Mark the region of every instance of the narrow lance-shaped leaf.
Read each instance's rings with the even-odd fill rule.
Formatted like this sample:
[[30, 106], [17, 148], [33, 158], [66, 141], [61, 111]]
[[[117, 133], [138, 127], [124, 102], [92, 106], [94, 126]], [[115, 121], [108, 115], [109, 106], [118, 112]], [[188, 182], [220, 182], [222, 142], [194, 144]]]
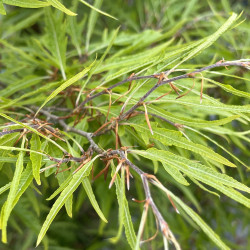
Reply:
[[188, 186], [186, 185], [190, 185], [189, 184], [185, 178], [183, 176], [179, 170], [174, 167], [170, 164], [167, 165], [163, 163], [163, 166], [166, 171], [178, 182], [182, 184]]
[[98, 12], [103, 15], [107, 16], [116, 20], [118, 20], [118, 19], [107, 13], [103, 11], [102, 11], [94, 6], [89, 4], [89, 3], [83, 0], [80, 0], [80, 2], [82, 2], [84, 4], [97, 12]]
[[[67, 31], [69, 34], [71, 38], [72, 43], [75, 47], [77, 51], [79, 57], [83, 56], [82, 55], [81, 46], [81, 41], [82, 41], [81, 37], [82, 31], [83, 33], [84, 26], [86, 22], [87, 18], [86, 17], [88, 16], [85, 16], [79, 24], [77, 21], [77, 17], [67, 16], [67, 21], [68, 27]], [[78, 8], [76, 7], [78, 6], [74, 6], [74, 9]], [[76, 1], [75, 3], [77, 3]]]
[[[115, 180], [116, 191], [117, 199], [119, 207], [119, 228], [118, 228], [116, 236], [110, 239], [110, 240], [113, 244], [117, 243], [121, 236], [123, 231], [124, 221], [124, 202], [126, 198], [125, 197], [125, 180], [124, 169], [122, 169], [121, 174], [121, 179], [118, 173]], [[113, 177], [115, 172], [115, 168], [113, 163], [111, 163], [112, 167], [112, 177]], [[132, 248], [132, 244], [130, 242], [130, 244]]]
[[[166, 104], [171, 103], [190, 107], [194, 109], [203, 110], [206, 112], [210, 111], [221, 112], [221, 111], [230, 112], [238, 114], [242, 116], [241, 112], [244, 113], [250, 113], [250, 105], [234, 105], [224, 104], [218, 101], [211, 97], [206, 96], [206, 99], [203, 98], [203, 100], [201, 104], [200, 101], [200, 97], [192, 96], [186, 96], [182, 98], [176, 100], [176, 96], [169, 96], [169, 98], [163, 98], [157, 101], [158, 104]], [[197, 91], [193, 90], [192, 92], [197, 93], [197, 96], [201, 94]], [[184, 87], [186, 86], [179, 84], [175, 84], [178, 86]], [[205, 97], [204, 93], [203, 97]]]
[[81, 183], [83, 178], [89, 175], [90, 171], [91, 171], [91, 167], [93, 163], [98, 156], [96, 156], [89, 162], [85, 165], [77, 172], [73, 175], [73, 177], [66, 188], [64, 189], [58, 198], [53, 205], [48, 215], [47, 216], [38, 236], [37, 243], [37, 245], [39, 245], [47, 231], [50, 225], [61, 208], [65, 203], [66, 201], [73, 193], [78, 187]]
[[31, 150], [23, 148], [14, 147], [4, 146], [0, 146], [0, 149], [8, 151], [18, 151], [31, 152], [36, 154], [40, 154], [44, 156], [46, 156], [45, 154]]
[[250, 99], [250, 93], [239, 90], [234, 88], [233, 86], [226, 84], [221, 83], [208, 78], [204, 78], [205, 80], [214, 84], [220, 87], [226, 91], [227, 92], [234, 94], [234, 95]]
[[0, 14], [5, 15], [6, 15], [6, 12], [4, 8], [3, 2], [4, 1], [0, 0]]
[[124, 219], [125, 234], [130, 245], [132, 249], [134, 249], [136, 242], [136, 235], [134, 229], [132, 220], [131, 215], [130, 213], [127, 199], [124, 197]]
[[34, 0], [2, 0], [3, 2], [4, 3], [10, 5], [26, 8], [37, 8], [49, 6], [51, 4], [42, 1]]
[[187, 56], [183, 58], [184, 59], [169, 71], [171, 72], [175, 71], [173, 70], [175, 69], [184, 62], [192, 58], [200, 53], [205, 49], [212, 45], [221, 35], [229, 29], [236, 20], [237, 19], [237, 15], [236, 13], [232, 13], [232, 14], [229, 18], [215, 33], [211, 35], [202, 43], [191, 51]]
[[208, 140], [212, 142], [219, 147], [224, 151], [227, 153], [236, 160], [240, 163], [246, 167], [249, 167], [237, 157], [232, 153], [229, 151], [224, 147], [220, 144], [214, 140], [210, 138], [210, 137], [199, 131], [189, 127], [185, 126], [185, 128], [186, 128], [193, 131], [202, 136]]
[[51, 94], [45, 101], [41, 106], [36, 113], [36, 116], [42, 108], [51, 100], [60, 93], [60, 92], [82, 78], [92, 67], [94, 65], [95, 61], [90, 65], [90, 66], [86, 68], [82, 71], [65, 82], [59, 87], [54, 91]]
[[156, 106], [150, 105], [148, 108], [149, 112], [154, 113], [152, 114], [158, 115], [167, 119], [175, 123], [178, 123], [184, 125], [188, 125], [194, 127], [208, 127], [222, 125], [226, 124], [240, 117], [240, 115], [237, 115], [231, 116], [221, 119], [210, 121], [203, 120], [199, 119], [184, 117], [179, 116], [173, 113], [167, 111]]
[[[94, 28], [94, 27], [96, 23], [97, 18], [99, 13], [97, 12], [93, 9], [92, 9], [90, 13], [88, 24], [87, 32], [86, 37], [86, 45], [85, 49], [87, 53], [89, 48], [89, 44]], [[100, 9], [99, 8], [101, 7], [103, 0], [95, 0], [94, 4], [94, 8]]]
[[31, 183], [33, 179], [32, 170], [32, 165], [30, 161], [27, 165], [26, 169], [22, 172], [19, 184], [17, 193], [16, 194], [15, 200], [14, 200], [12, 205], [14, 209], [14, 207], [17, 203], [20, 198], [29, 186]]
[[[12, 134], [11, 134], [0, 137], [0, 147], [6, 147], [4, 146], [8, 145], [7, 147], [14, 145], [15, 141], [18, 139], [19, 135], [18, 133], [14, 133]], [[7, 153], [5, 150], [1, 151], [0, 152], [0, 171], [6, 162], [4, 161], [3, 160], [7, 154], [8, 152]], [[16, 158], [13, 159], [15, 159], [14, 163], [16, 162]]]
[[[13, 208], [13, 203], [15, 199], [21, 177], [21, 176], [23, 169], [23, 162], [24, 152], [20, 152], [17, 159], [16, 166], [13, 178], [11, 184], [9, 193], [7, 199], [2, 208], [1, 212], [1, 216], [0, 220], [1, 222], [2, 236], [2, 241], [3, 243], [7, 243], [7, 222]], [[21, 148], [23, 148], [24, 147], [25, 137], [23, 137]]]
[[108, 222], [100, 208], [98, 204], [93, 191], [89, 180], [88, 177], [84, 177], [86, 178], [83, 178], [82, 182], [83, 188], [84, 188], [91, 203], [96, 212], [100, 217], [103, 221], [107, 223]]
[[236, 188], [242, 191], [250, 193], [250, 188], [234, 179], [228, 175], [217, 172], [211, 168], [207, 167], [206, 166], [181, 156], [176, 155], [168, 151], [160, 150], [152, 148], [146, 151], [132, 150], [136, 153], [145, 157], [153, 160], [157, 160], [167, 164], [169, 163], [171, 164], [184, 173], [202, 181], [209, 180], [220, 183], [227, 186]]
[[64, 6], [60, 1], [56, 0], [48, 0], [46, 1], [54, 7], [60, 10], [68, 15], [73, 16], [77, 15], [77, 14], [71, 11]]
[[48, 198], [45, 200], [52, 200], [54, 198], [67, 187], [72, 178], [73, 178], [72, 175], [69, 175], [60, 185], [58, 189]]
[[173, 165], [177, 169], [181, 171], [187, 175], [196, 179], [216, 189], [238, 202], [246, 206], [246, 207], [250, 207], [250, 199], [247, 198], [239, 192], [233, 189], [234, 188], [250, 193], [250, 188], [241, 183], [227, 175], [219, 173], [212, 169], [203, 165], [166, 151], [154, 149], [150, 149], [146, 151], [135, 150], [136, 153], [146, 158], [153, 160], [157, 160], [168, 165], [169, 164]]
[[82, 92], [91, 78], [93, 74], [94, 74], [97, 69], [98, 71], [98, 66], [101, 65], [105, 58], [109, 52], [118, 34], [120, 27], [118, 27], [115, 31], [111, 39], [109, 44], [101, 58], [96, 63], [91, 69], [87, 79], [83, 85], [82, 86], [81, 90], [78, 95], [76, 102], [77, 103], [78, 103]]
[[[40, 179], [40, 171], [42, 160], [42, 155], [41, 155], [31, 152], [30, 155], [30, 157], [32, 164], [33, 175], [38, 185], [40, 185], [41, 184]], [[37, 134], [33, 134], [31, 140], [30, 139], [31, 146], [31, 150], [38, 151], [38, 153], [41, 149], [41, 142], [39, 136]]]
[[0, 195], [9, 189], [11, 185], [11, 182], [5, 185], [0, 188]]
[[214, 152], [209, 148], [205, 146], [198, 144], [196, 144], [184, 138], [180, 132], [173, 131], [161, 128], [157, 128], [155, 127], [153, 128], [154, 134], [155, 135], [151, 135], [150, 131], [147, 127], [140, 124], [137, 124], [129, 123], [129, 125], [133, 126], [136, 130], [143, 134], [144, 134], [149, 137], [159, 140], [161, 142], [166, 145], [172, 145], [186, 149], [194, 152], [199, 154], [204, 157], [208, 158], [226, 165], [232, 167], [236, 167], [235, 165], [222, 156]]
[[[124, 226], [125, 230], [125, 234], [128, 242], [132, 250], [133, 248], [134, 250], [136, 243], [136, 235], [134, 229], [132, 220], [131, 215], [129, 209], [128, 202], [125, 195], [125, 183], [123, 178], [122, 180], [119, 176], [119, 174], [117, 174], [117, 176], [115, 180], [116, 190], [118, 201], [119, 206], [123, 206], [122, 207], [121, 211], [120, 209], [118, 210], [122, 213], [119, 215], [121, 215], [120, 219], [123, 220], [119, 223], [122, 223]], [[114, 174], [114, 169], [113, 167], [112, 173]], [[122, 228], [118, 229], [121, 230], [121, 229]]]
[[45, 16], [47, 36], [46, 43], [52, 55], [54, 56], [56, 64], [59, 66], [63, 79], [64, 80], [66, 80], [65, 68], [66, 66], [66, 55], [67, 39], [65, 31], [66, 27], [66, 26], [63, 20], [63, 16], [62, 15], [57, 17], [51, 10], [49, 7], [45, 12]]

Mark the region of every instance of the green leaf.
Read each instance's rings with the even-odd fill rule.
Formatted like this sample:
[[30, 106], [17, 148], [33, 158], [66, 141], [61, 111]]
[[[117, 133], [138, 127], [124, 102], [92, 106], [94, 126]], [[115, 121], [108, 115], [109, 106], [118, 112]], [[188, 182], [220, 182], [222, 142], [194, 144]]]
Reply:
[[[124, 202], [126, 198], [125, 195], [125, 181], [124, 170], [122, 167], [121, 174], [121, 179], [118, 173], [115, 180], [116, 192], [116, 193], [119, 209], [119, 228], [118, 228], [116, 236], [110, 239], [110, 243], [111, 241], [113, 244], [117, 243], [122, 235], [124, 223]], [[112, 168], [112, 172], [111, 176], [113, 177], [115, 172], [115, 167], [113, 161], [111, 164]], [[130, 244], [131, 246], [131, 243]]]
[[4, 8], [3, 1], [4, 0], [0, 0], [0, 14], [5, 15], [6, 15], [6, 12]]
[[225, 174], [219, 173], [212, 169], [194, 161], [188, 159], [174, 154], [167, 151], [151, 148], [146, 151], [133, 150], [133, 152], [143, 156], [150, 159], [160, 161], [168, 165], [170, 163], [176, 168], [188, 175], [193, 177], [196, 179], [201, 181], [205, 183], [209, 181], [209, 183], [217, 182], [218, 184], [222, 184], [231, 187], [233, 187], [242, 191], [250, 193], [250, 188], [229, 176]]
[[10, 5], [26, 8], [37, 8], [49, 6], [50, 4], [48, 3], [36, 0], [2, 0], [3, 2], [4, 3]]
[[[131, 215], [130, 213], [127, 199], [125, 195], [125, 187], [124, 176], [122, 172], [123, 178], [120, 178], [118, 173], [115, 181], [116, 191], [119, 207], [119, 219], [120, 225], [119, 230], [121, 233], [122, 228], [121, 224], [124, 225], [126, 238], [131, 248], [131, 249], [135, 249], [136, 241], [136, 235], [134, 229], [132, 220]], [[114, 167], [112, 170], [112, 174], [114, 174]], [[113, 237], [113, 241], [118, 240], [114, 238]], [[118, 235], [117, 234], [117, 238], [120, 236]]]
[[51, 53], [54, 57], [56, 60], [56, 62], [60, 69], [63, 79], [66, 80], [65, 68], [66, 66], [66, 55], [67, 39], [65, 31], [66, 31], [66, 25], [61, 14], [57, 18], [55, 15], [51, 10], [49, 7], [45, 12], [46, 29], [47, 40], [46, 38], [47, 45]]
[[216, 85], [220, 87], [226, 91], [227, 92], [234, 94], [234, 95], [250, 99], [250, 93], [249, 93], [242, 91], [236, 89], [230, 85], [221, 83], [208, 78], [203, 78], [203, 79]]
[[99, 67], [97, 66], [102, 65], [102, 63], [106, 57], [113, 45], [117, 37], [120, 27], [118, 27], [114, 32], [110, 40], [109, 44], [101, 58], [97, 62], [92, 68], [90, 71], [91, 75], [96, 72], [94, 71]]
[[[232, 178], [232, 177], [217, 172], [210, 168], [203, 165], [166, 151], [154, 149], [153, 148], [146, 151], [133, 150], [133, 152], [151, 160], [157, 160], [167, 165], [170, 164], [187, 175], [215, 188], [226, 195], [248, 207], [250, 207], [250, 200], [233, 189], [231, 187], [250, 193], [250, 188]], [[233, 190], [231, 192], [228, 190]]]
[[[60, 189], [63, 185], [64, 187], [64, 188], [60, 190], [62, 190], [66, 187], [65, 182], [68, 184], [69, 182], [72, 178], [72, 174], [68, 171], [63, 171], [68, 168], [67, 164], [64, 168], [64, 166], [61, 166], [61, 172], [56, 175], [56, 177], [58, 180], [59, 187]], [[73, 199], [73, 195], [71, 195], [67, 200], [65, 203], [65, 208], [67, 213], [70, 218], [72, 218], [72, 213]]]
[[[38, 185], [42, 184], [41, 183], [40, 178], [40, 171], [42, 159], [42, 155], [41, 155], [31, 152], [30, 154], [30, 158], [32, 163], [33, 175]], [[32, 134], [32, 137], [30, 141], [31, 146], [31, 150], [36, 151], [41, 151], [41, 142], [39, 136], [36, 134]]]
[[118, 20], [118, 19], [107, 13], [100, 10], [94, 6], [91, 5], [87, 2], [83, 0], [80, 0], [80, 2], [81, 2], [95, 11], [98, 12], [103, 15], [107, 16], [116, 20]]
[[194, 57], [213, 44], [222, 34], [228, 30], [237, 19], [237, 15], [236, 13], [232, 13], [232, 14], [229, 18], [216, 32], [205, 39], [203, 40], [205, 41], [191, 51], [187, 56], [183, 58], [181, 62], [180, 62], [173, 68], [170, 70], [172, 71], [175, 69], [184, 62]]
[[[97, 12], [93, 9], [92, 9], [90, 13], [89, 19], [88, 20], [88, 24], [86, 38], [86, 45], [85, 49], [87, 53], [89, 49], [89, 44], [92, 34], [93, 33], [96, 22], [98, 16], [98, 12]], [[103, 0], [95, 0], [93, 8], [94, 6], [95, 9], [99, 9], [101, 7]]]
[[205, 191], [210, 193], [220, 198], [220, 195], [217, 193], [210, 190], [203, 185], [198, 181], [195, 179], [191, 177], [189, 177], [195, 184]]
[[[19, 135], [19, 133], [12, 133], [14, 134], [10, 134], [0, 137], [0, 147], [5, 147], [5, 145], [9, 145], [7, 147], [14, 145], [15, 141], [18, 139]], [[4, 151], [0, 151], [0, 158], [1, 160], [4, 159], [8, 152], [5, 151], [7, 150], [2, 150]], [[2, 169], [2, 168], [5, 163], [4, 161], [0, 161], [0, 169]], [[14, 162], [14, 163], [16, 162], [16, 158]]]
[[180, 132], [169, 130], [163, 128], [159, 128], [153, 127], [153, 135], [151, 135], [151, 133], [148, 127], [147, 126], [143, 126], [139, 124], [128, 123], [128, 125], [133, 126], [138, 132], [154, 139], [156, 139], [166, 145], [172, 145], [186, 149], [199, 154], [202, 156], [221, 163], [231, 167], [237, 167], [232, 163], [222, 156], [214, 152], [214, 151], [207, 147], [200, 144], [196, 144], [184, 138]]
[[0, 188], [0, 195], [9, 189], [11, 185], [11, 182], [7, 184]]
[[53, 205], [49, 213], [46, 218], [45, 222], [44, 222], [37, 239], [37, 246], [39, 245], [53, 220], [67, 200], [73, 193], [78, 187], [81, 183], [84, 177], [88, 176], [90, 172], [92, 164], [98, 156], [95, 156], [91, 161], [86, 164], [77, 172], [73, 175], [73, 177], [66, 188], [62, 191], [60, 195]]
[[208, 140], [212, 142], [219, 147], [224, 151], [227, 153], [236, 160], [240, 163], [246, 167], [248, 166], [232, 153], [229, 151], [224, 147], [220, 144], [216, 142], [216, 141], [212, 139], [208, 136], [199, 131], [189, 127], [186, 126], [184, 127], [195, 132], [202, 136]]
[[39, 77], [31, 75], [25, 77], [21, 80], [9, 85], [5, 89], [1, 90], [0, 95], [0, 96], [7, 97], [11, 96], [11, 95], [20, 90], [30, 87], [34, 85], [38, 85], [37, 84], [42, 81], [41, 80], [47, 79], [50, 77]]
[[[7, 199], [2, 208], [1, 212], [1, 216], [0, 220], [1, 222], [2, 236], [2, 241], [3, 243], [7, 243], [7, 222], [13, 208], [13, 204], [16, 197], [16, 195], [18, 191], [18, 187], [20, 182], [21, 176], [23, 169], [23, 159], [24, 153], [22, 152], [20, 152], [17, 159], [15, 171], [11, 184], [9, 193]], [[24, 146], [25, 138], [24, 140], [23, 138], [22, 145], [22, 149]]]
[[132, 220], [131, 215], [130, 213], [127, 199], [125, 197], [124, 202], [124, 216], [123, 221], [125, 230], [125, 234], [128, 242], [131, 247], [131, 249], [135, 249], [134, 248], [136, 244], [136, 235], [134, 229]]
[[213, 102], [206, 100], [203, 99], [202, 103], [200, 103], [200, 98], [190, 97], [187, 96], [176, 100], [176, 97], [165, 99], [162, 98], [161, 100], [157, 101], [157, 103], [162, 103], [167, 104], [165, 103], [179, 104], [185, 106], [194, 108], [199, 110], [203, 110], [207, 112], [215, 111], [228, 111], [236, 114], [240, 112], [245, 113], [250, 113], [250, 105], [234, 105], [224, 104], [220, 102]]
[[97, 202], [94, 194], [89, 180], [88, 177], [84, 177], [86, 178], [83, 178], [82, 182], [83, 188], [84, 188], [91, 203], [96, 212], [103, 221], [107, 223], [108, 222], [100, 208]]
[[48, 198], [45, 200], [51, 200], [64, 190], [68, 185], [73, 177], [71, 176], [73, 175], [69, 175], [61, 184], [58, 185], [60, 185], [58, 189]]
[[40, 107], [36, 113], [36, 116], [42, 108], [51, 100], [60, 93], [60, 92], [85, 76], [86, 73], [91, 69], [95, 62], [95, 60], [90, 66], [86, 68], [76, 75], [71, 78], [65, 82], [54, 91], [50, 95]]
[[99, 65], [102, 65], [102, 63], [109, 52], [111, 48], [112, 47], [115, 40], [119, 31], [120, 27], [118, 27], [115, 31], [111, 39], [109, 44], [101, 58], [96, 63], [92, 68], [90, 71], [90, 72], [87, 79], [83, 85], [80, 92], [79, 92], [76, 103], [78, 103], [79, 100], [82, 92], [91, 78], [92, 76], [98, 68]]
[[4, 146], [0, 146], [0, 149], [10, 151], [19, 151], [30, 152], [43, 155], [44, 156], [48, 156], [42, 153], [27, 149], [23, 148], [14, 147]]
[[32, 56], [25, 52], [21, 49], [17, 47], [12, 45], [5, 40], [4, 39], [0, 39], [0, 43], [4, 45], [4, 46], [8, 48], [13, 52], [15, 51], [17, 53], [23, 57], [23, 59], [26, 59], [27, 61], [36, 65], [39, 65], [39, 60], [37, 60]]
[[64, 6], [60, 1], [56, 0], [48, 0], [46, 1], [54, 7], [60, 10], [68, 15], [72, 16], [76, 16], [77, 14], [71, 11]]
[[158, 115], [167, 119], [175, 123], [177, 123], [183, 125], [188, 125], [194, 127], [208, 127], [222, 125], [226, 124], [240, 117], [240, 115], [236, 115], [232, 116], [217, 120], [209, 121], [192, 118], [184, 117], [179, 116], [173, 113], [165, 111], [165, 110], [155, 106], [151, 105], [147, 107], [149, 113], [150, 112], [153, 114]]
[[17, 193], [16, 194], [15, 200], [13, 202], [13, 208], [17, 203], [22, 195], [24, 193], [31, 183], [33, 179], [32, 170], [32, 165], [29, 161], [26, 168], [22, 173], [19, 184]]
[[178, 182], [182, 184], [187, 186], [188, 185], [190, 184], [187, 181], [180, 172], [179, 170], [170, 164], [167, 165], [163, 163], [164, 164], [162, 164], [165, 170]]
[[[77, 17], [67, 16], [67, 21], [68, 27], [67, 32], [69, 33], [72, 43], [75, 47], [77, 51], [79, 57], [83, 56], [82, 55], [81, 45], [82, 43], [82, 33], [84, 29], [87, 18], [87, 15], [83, 17], [80, 23], [77, 22]], [[77, 9], [77, 6], [74, 6], [74, 9]]]

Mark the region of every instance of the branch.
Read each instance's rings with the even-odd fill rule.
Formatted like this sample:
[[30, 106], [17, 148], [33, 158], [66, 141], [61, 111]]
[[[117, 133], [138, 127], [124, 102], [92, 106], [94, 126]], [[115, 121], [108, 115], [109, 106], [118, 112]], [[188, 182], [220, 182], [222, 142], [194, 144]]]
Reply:
[[128, 116], [136, 109], [140, 106], [141, 106], [145, 99], [155, 90], [159, 87], [165, 84], [182, 79], [191, 78], [195, 78], [195, 74], [198, 73], [214, 68], [218, 67], [227, 66], [238, 66], [248, 68], [249, 65], [250, 67], [250, 62], [234, 61], [230, 61], [228, 62], [218, 62], [212, 65], [207, 66], [197, 70], [178, 76], [165, 80], [163, 80], [154, 85], [138, 102], [125, 113], [119, 117], [119, 120], [123, 120], [124, 119]]
[[[172, 241], [176, 247], [176, 249], [180, 249], [180, 247], [171, 231], [168, 226], [167, 222], [164, 219], [161, 213], [156, 205], [153, 200], [149, 186], [148, 175], [138, 167], [128, 160], [123, 150], [117, 150], [105, 151], [100, 148], [92, 139], [93, 133], [88, 133], [84, 131], [68, 126], [63, 120], [58, 119], [59, 117], [55, 115], [51, 114], [47, 111], [43, 110], [40, 110], [40, 113], [44, 115], [48, 118], [58, 122], [62, 126], [65, 131], [76, 133], [87, 138], [90, 143], [90, 147], [97, 153], [105, 157], [111, 157], [109, 156], [119, 155], [122, 161], [137, 173], [141, 177], [146, 198], [147, 202], [151, 207], [154, 214], [160, 226], [162, 232], [168, 240]], [[74, 161], [79, 162], [85, 159], [84, 157], [80, 158], [72, 157], [64, 159], [58, 159], [51, 157], [49, 158], [56, 162], [61, 163], [65, 162]]]
[[[72, 132], [78, 134], [87, 138], [90, 143], [90, 147], [99, 154], [103, 153], [104, 151], [101, 149], [99, 147], [94, 141], [92, 138], [93, 137], [93, 133], [89, 133], [72, 127], [68, 126], [64, 121], [59, 118], [61, 117], [52, 114], [47, 111], [43, 110], [40, 110], [40, 113], [44, 114], [47, 118], [51, 119], [58, 122], [63, 128], [66, 132]], [[36, 106], [35, 108], [37, 109]]]
[[[119, 120], [122, 120], [136, 109], [154, 90], [163, 85], [168, 83], [182, 79], [189, 78], [194, 78], [194, 75], [201, 72], [212, 69], [212, 68], [230, 66], [237, 66], [242, 67], [249, 68], [250, 64], [250, 61], [238, 60], [236, 61], [218, 62], [214, 64], [195, 70], [189, 73], [183, 74], [182, 75], [158, 82], [155, 86], [150, 89], [133, 107], [124, 114], [121, 116]], [[103, 95], [108, 94], [108, 92], [116, 87], [128, 82], [130, 82], [136, 80], [146, 79], [159, 78], [162, 73], [157, 74], [155, 74], [144, 76], [138, 76], [130, 77], [113, 85], [102, 91], [96, 94], [91, 96], [87, 96], [87, 98], [80, 104], [74, 109], [73, 113], [78, 111], [87, 103], [95, 98], [100, 96]], [[164, 74], [168, 74], [169, 70], [164, 72], [163, 71]]]
[[144, 190], [146, 198], [146, 200], [151, 207], [154, 214], [160, 226], [161, 231], [167, 239], [173, 242], [177, 250], [179, 250], [181, 249], [178, 243], [173, 234], [169, 228], [167, 223], [163, 217], [161, 213], [155, 203], [152, 197], [151, 192], [149, 186], [149, 182], [147, 177], [148, 175], [139, 168], [133, 164], [133, 163], [128, 160], [123, 151], [119, 150], [113, 151], [116, 152], [120, 155], [122, 159], [124, 159], [126, 164], [130, 166], [130, 168], [131, 168], [139, 174], [142, 180]]

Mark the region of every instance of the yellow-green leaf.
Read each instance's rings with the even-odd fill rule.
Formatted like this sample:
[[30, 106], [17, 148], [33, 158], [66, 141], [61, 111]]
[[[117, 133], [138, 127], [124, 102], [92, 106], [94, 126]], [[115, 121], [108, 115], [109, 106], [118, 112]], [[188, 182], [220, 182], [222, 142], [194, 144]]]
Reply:
[[84, 177], [86, 178], [83, 178], [82, 182], [83, 188], [84, 188], [89, 199], [92, 205], [96, 212], [100, 217], [103, 221], [107, 223], [108, 222], [100, 208], [98, 204], [93, 191], [90, 183], [88, 177]]
[[87, 2], [83, 0], [80, 0], [80, 2], [81, 2], [90, 8], [98, 12], [103, 15], [107, 16], [116, 20], [118, 20], [118, 19], [109, 14], [105, 12], [100, 10], [100, 9], [97, 8], [92, 5], [91, 5]]
[[[1, 213], [1, 219], [0, 217], [1, 222], [2, 236], [2, 241], [3, 243], [7, 243], [7, 222], [13, 208], [13, 203], [16, 197], [16, 193], [18, 192], [18, 188], [21, 177], [21, 176], [23, 169], [23, 162], [24, 152], [20, 152], [17, 160], [14, 175], [11, 184], [9, 193], [7, 199], [2, 208]], [[25, 137], [22, 142], [22, 148], [24, 147]]]
[[36, 0], [3, 0], [3, 3], [10, 5], [26, 8], [37, 8], [49, 6], [50, 4], [48, 3]]
[[95, 62], [95, 60], [90, 66], [86, 68], [82, 71], [68, 80], [66, 81], [54, 91], [50, 94], [50, 95], [41, 106], [36, 113], [36, 116], [42, 108], [51, 100], [56, 96], [62, 91], [66, 88], [68, 87], [85, 76], [86, 73], [91, 69]]
[[[42, 159], [42, 155], [41, 155], [31, 152], [30, 155], [30, 157], [32, 164], [33, 175], [38, 185], [40, 185], [41, 184], [40, 179], [40, 171]], [[41, 144], [40, 137], [36, 134], [32, 134], [32, 137], [30, 141], [31, 145], [31, 150], [38, 151], [38, 153], [41, 149]]]
[[232, 163], [222, 156], [214, 152], [214, 151], [207, 147], [200, 144], [192, 143], [194, 142], [190, 141], [183, 137], [181, 133], [176, 131], [153, 127], [153, 131], [154, 133], [152, 136], [148, 127], [140, 124], [128, 123], [130, 125], [134, 127], [137, 131], [161, 142], [166, 145], [172, 145], [186, 149], [199, 154], [202, 156], [221, 163], [231, 167], [237, 167]]
[[6, 12], [4, 8], [3, 2], [4, 1], [0, 0], [0, 14], [5, 15], [6, 15]]
[[60, 1], [56, 0], [48, 0], [46, 1], [54, 7], [60, 10], [68, 15], [72, 16], [76, 16], [77, 14], [71, 11], [64, 6]]

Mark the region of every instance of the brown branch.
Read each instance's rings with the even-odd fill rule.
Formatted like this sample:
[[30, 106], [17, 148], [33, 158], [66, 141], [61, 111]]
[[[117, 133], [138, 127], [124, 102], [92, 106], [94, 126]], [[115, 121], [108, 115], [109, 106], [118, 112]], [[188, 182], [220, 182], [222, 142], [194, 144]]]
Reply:
[[[136, 105], [135, 105], [121, 117], [120, 118], [121, 120], [125, 118], [128, 114], [135, 110], [138, 106], [140, 106], [143, 102], [154, 90], [163, 85], [168, 83], [182, 79], [189, 78], [193, 78], [194, 76], [193, 75], [200, 72], [212, 69], [212, 68], [229, 66], [233, 66], [248, 67], [250, 63], [249, 61], [245, 61], [237, 60], [238, 61], [219, 62], [193, 71], [182, 75], [171, 78], [167, 80], [163, 80], [161, 81], [152, 88], [140, 99]], [[108, 94], [108, 90], [109, 91], [125, 83], [130, 82], [136, 80], [158, 78], [163, 74], [161, 73], [157, 74], [155, 74], [144, 76], [137, 76], [129, 77], [126, 79], [117, 83], [98, 93], [94, 95], [88, 97], [74, 109], [73, 113], [80, 110], [84, 105], [95, 98], [105, 94]], [[166, 75], [169, 71], [169, 69], [168, 71], [162, 72]]]
[[182, 79], [190, 78], [194, 78], [194, 75], [203, 71], [218, 67], [232, 66], [236, 66], [245, 67], [250, 66], [250, 62], [232, 61], [228, 61], [230, 62], [218, 62], [212, 65], [207, 66], [200, 69], [195, 70], [190, 73], [188, 73], [178, 76], [165, 80], [161, 81], [161, 82], [154, 85], [138, 102], [125, 113], [119, 117], [119, 120], [123, 120], [124, 119], [128, 116], [136, 109], [140, 106], [141, 106], [145, 99], [155, 90], [159, 87], [168, 83]]
[[[92, 138], [93, 137], [93, 133], [89, 133], [72, 127], [68, 126], [63, 120], [59, 119], [59, 117], [55, 115], [51, 114], [47, 111], [43, 110], [40, 110], [40, 113], [44, 114], [47, 118], [51, 119], [58, 122], [63, 128], [66, 132], [72, 132], [78, 134], [87, 138], [90, 143], [90, 147], [95, 151], [100, 154], [103, 153], [103, 150], [99, 148], [97, 144], [96, 144]], [[37, 109], [36, 106], [35, 108]]]

